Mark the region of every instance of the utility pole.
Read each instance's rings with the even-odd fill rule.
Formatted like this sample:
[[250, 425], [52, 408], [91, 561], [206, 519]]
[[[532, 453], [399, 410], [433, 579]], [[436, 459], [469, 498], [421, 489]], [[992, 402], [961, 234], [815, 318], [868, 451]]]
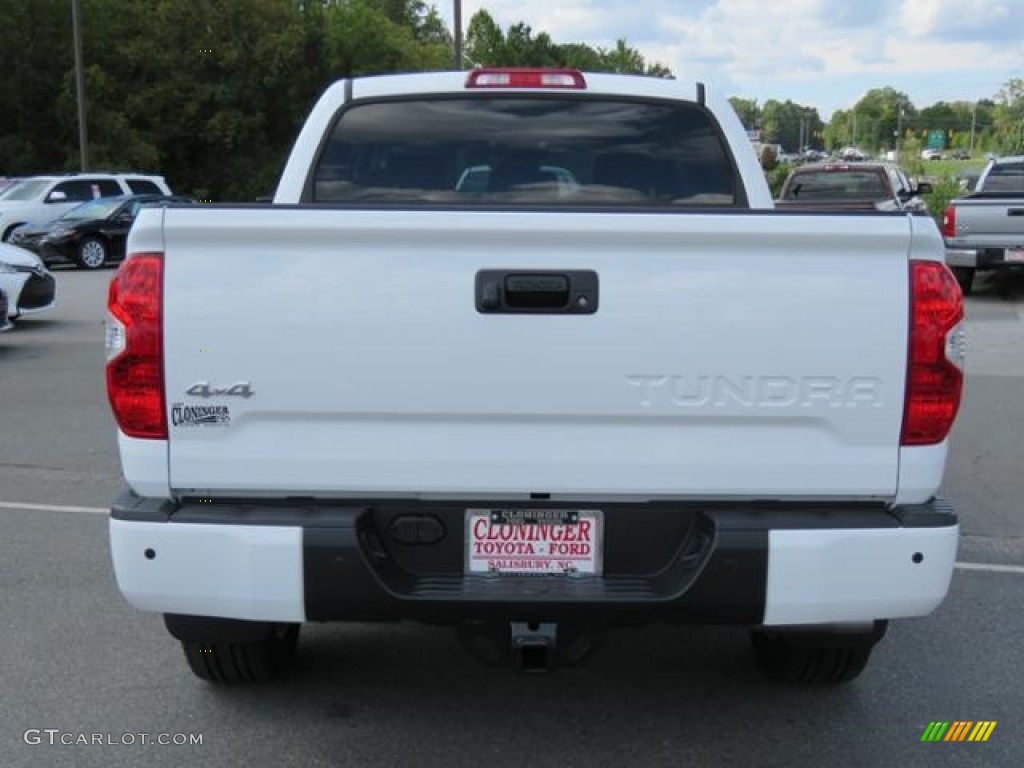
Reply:
[[852, 124], [852, 133], [851, 146], [855, 148], [857, 147], [857, 117], [855, 107], [852, 114], [853, 115]]
[[86, 106], [80, 21], [80, 0], [72, 0], [73, 42], [75, 66], [79, 136], [81, 170], [86, 172], [88, 165], [88, 146], [86, 116]]
[[977, 102], [974, 102], [972, 109], [972, 118], [970, 134], [969, 154], [973, 157], [975, 138], [976, 118]]
[[463, 46], [462, 23], [462, 13], [461, 0], [453, 0], [454, 4], [454, 9], [453, 13], [454, 17], [454, 68], [457, 70], [463, 70]]
[[902, 132], [902, 120], [904, 113], [903, 105], [898, 108], [897, 121], [897, 125], [895, 146], [896, 156], [896, 162], [899, 163], [901, 159], [900, 156], [901, 152]]

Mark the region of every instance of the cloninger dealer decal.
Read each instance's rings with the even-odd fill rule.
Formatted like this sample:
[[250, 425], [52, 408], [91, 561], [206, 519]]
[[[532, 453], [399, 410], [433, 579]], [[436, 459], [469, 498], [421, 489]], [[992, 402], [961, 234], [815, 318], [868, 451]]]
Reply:
[[173, 426], [178, 427], [229, 426], [231, 420], [229, 407], [225, 405], [208, 405], [194, 406], [181, 403], [173, 403], [171, 411], [171, 418]]

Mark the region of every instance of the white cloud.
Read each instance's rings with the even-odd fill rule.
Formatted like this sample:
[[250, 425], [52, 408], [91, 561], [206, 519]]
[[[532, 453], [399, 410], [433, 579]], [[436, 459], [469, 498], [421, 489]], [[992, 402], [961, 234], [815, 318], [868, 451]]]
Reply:
[[910, 35], [916, 37], [936, 36], [950, 39], [963, 38], [972, 39], [976, 37], [984, 40], [1015, 39], [1019, 41], [1024, 31], [1024, 2], [1020, 0], [904, 0], [901, 15], [905, 30]]
[[[582, 42], [606, 48], [623, 36], [649, 60], [667, 64], [680, 79], [703, 80], [731, 94], [757, 98], [789, 99], [817, 107], [826, 119], [835, 108], [851, 106], [868, 89], [889, 85], [907, 92], [919, 107], [941, 100], [990, 98], [1009, 77], [1022, 75], [1024, 50], [1024, 0], [720, 0], [463, 0], [464, 24], [483, 6], [503, 28], [520, 21], [560, 42]], [[452, 0], [437, 0], [439, 10], [450, 21]]]

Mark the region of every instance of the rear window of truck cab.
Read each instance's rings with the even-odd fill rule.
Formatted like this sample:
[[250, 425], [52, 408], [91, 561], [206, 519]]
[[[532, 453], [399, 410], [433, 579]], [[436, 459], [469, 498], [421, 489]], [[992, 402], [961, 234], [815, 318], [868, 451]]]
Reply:
[[306, 199], [318, 203], [463, 205], [669, 208], [746, 205], [736, 168], [715, 120], [704, 107], [686, 102], [656, 102], [604, 97], [547, 97], [505, 95], [497, 97], [436, 97], [356, 103], [342, 110], [319, 153]]
[[783, 200], [882, 200], [890, 196], [884, 183], [882, 174], [876, 170], [864, 171], [838, 171], [823, 170], [817, 171], [796, 172], [784, 191]]
[[1024, 161], [1020, 162], [1007, 162], [994, 164], [990, 171], [988, 176], [984, 183], [984, 192], [993, 193], [1024, 195]]

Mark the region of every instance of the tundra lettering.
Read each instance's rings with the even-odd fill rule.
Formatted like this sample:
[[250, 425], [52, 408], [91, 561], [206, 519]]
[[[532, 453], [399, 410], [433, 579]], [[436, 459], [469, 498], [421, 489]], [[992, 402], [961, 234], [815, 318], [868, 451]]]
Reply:
[[868, 406], [877, 408], [883, 405], [883, 384], [881, 379], [870, 377], [853, 377], [847, 380], [825, 376], [790, 377], [780, 376], [744, 376], [737, 379], [718, 375], [634, 375], [627, 376], [627, 382], [640, 390], [640, 405], [644, 407], [674, 405], [678, 407], [727, 406], [752, 408], [785, 407], [798, 406], [802, 407], [827, 406], [832, 408]]

